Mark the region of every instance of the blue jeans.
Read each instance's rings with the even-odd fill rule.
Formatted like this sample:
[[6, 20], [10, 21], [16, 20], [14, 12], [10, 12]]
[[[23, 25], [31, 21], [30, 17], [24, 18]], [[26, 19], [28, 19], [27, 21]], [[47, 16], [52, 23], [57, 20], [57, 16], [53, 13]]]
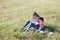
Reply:
[[36, 25], [30, 21], [27, 21], [22, 28], [22, 30], [29, 24], [30, 24], [27, 30], [28, 32], [32, 26], [34, 28], [36, 29], [39, 29], [39, 25]]

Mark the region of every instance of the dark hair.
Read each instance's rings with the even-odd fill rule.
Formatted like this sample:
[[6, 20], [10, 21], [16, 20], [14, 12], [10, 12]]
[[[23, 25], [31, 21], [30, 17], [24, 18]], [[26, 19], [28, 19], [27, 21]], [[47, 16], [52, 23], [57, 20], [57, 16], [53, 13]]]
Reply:
[[41, 17], [35, 12], [34, 11], [33, 16]]
[[38, 18], [43, 21], [41, 22], [44, 22], [44, 18], [42, 17]]

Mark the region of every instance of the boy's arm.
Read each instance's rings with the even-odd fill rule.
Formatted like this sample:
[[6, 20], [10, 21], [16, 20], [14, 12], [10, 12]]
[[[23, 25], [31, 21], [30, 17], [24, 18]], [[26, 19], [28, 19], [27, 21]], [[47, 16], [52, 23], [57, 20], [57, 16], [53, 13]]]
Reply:
[[42, 28], [44, 28], [44, 22], [43, 22], [39, 20], [39, 26]]

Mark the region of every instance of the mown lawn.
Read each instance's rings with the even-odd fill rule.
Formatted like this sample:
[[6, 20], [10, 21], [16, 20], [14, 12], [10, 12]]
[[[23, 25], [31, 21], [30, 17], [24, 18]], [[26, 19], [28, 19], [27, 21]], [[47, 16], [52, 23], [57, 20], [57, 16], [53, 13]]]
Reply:
[[[60, 0], [0, 0], [0, 40], [60, 40]], [[31, 15], [32, 17], [33, 12], [36, 12], [41, 16], [45, 18], [45, 26], [47, 27], [44, 32], [46, 33], [44, 35], [39, 33], [36, 31], [34, 32], [32, 28], [28, 34], [23, 34], [25, 33], [20, 32], [20, 29], [25, 22], [27, 20], [31, 20]], [[49, 36], [46, 34], [50, 32], [51, 31], [55, 32], [54, 33], [54, 35]]]

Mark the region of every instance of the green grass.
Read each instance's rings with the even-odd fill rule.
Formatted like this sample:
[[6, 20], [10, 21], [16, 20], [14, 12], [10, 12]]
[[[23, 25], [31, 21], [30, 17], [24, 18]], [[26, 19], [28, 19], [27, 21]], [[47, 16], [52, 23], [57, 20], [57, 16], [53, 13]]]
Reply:
[[[0, 0], [0, 40], [60, 40], [60, 0]], [[51, 36], [47, 36], [47, 34], [43, 35], [44, 34], [41, 34], [36, 31], [34, 32], [32, 28], [29, 33], [27, 35], [21, 32], [20, 33], [20, 29], [25, 22], [27, 20], [31, 20], [31, 15], [32, 17], [33, 12], [35, 12], [35, 11], [41, 16], [45, 18], [45, 26], [47, 27], [45, 31], [47, 33], [50, 31], [53, 31], [54, 33], [55, 34]]]

